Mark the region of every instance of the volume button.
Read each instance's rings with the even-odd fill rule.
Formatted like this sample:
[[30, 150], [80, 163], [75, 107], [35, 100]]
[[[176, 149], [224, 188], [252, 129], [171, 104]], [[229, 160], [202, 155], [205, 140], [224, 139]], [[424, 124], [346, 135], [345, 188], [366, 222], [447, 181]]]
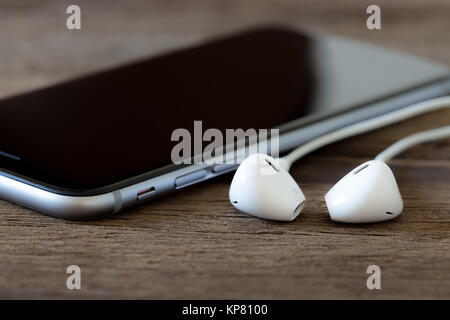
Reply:
[[178, 177], [175, 181], [175, 187], [178, 188], [188, 185], [201, 180], [208, 174], [208, 170], [204, 169]]
[[215, 165], [212, 170], [213, 172], [219, 174], [225, 172], [230, 171], [237, 168], [240, 165], [238, 164], [217, 164], [219, 165]]

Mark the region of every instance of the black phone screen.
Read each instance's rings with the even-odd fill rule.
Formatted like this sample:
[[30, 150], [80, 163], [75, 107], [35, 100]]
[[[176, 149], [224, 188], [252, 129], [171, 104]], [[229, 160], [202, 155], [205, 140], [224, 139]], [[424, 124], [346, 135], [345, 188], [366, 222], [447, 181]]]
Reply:
[[9, 172], [62, 189], [82, 190], [99, 188], [171, 164], [171, 150], [175, 143], [171, 141], [171, 133], [178, 128], [185, 128], [192, 131], [194, 120], [201, 120], [204, 128], [216, 128], [220, 130], [242, 128], [273, 128], [309, 113], [308, 104], [313, 88], [312, 72], [310, 63], [309, 38], [301, 34], [274, 29], [251, 32], [214, 41], [195, 47], [131, 64], [0, 101], [0, 167]]

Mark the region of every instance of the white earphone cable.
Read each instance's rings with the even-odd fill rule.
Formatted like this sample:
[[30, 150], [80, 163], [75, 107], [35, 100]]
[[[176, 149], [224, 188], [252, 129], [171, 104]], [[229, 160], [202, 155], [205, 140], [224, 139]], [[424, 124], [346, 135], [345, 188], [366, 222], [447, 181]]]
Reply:
[[[445, 96], [420, 102], [404, 108], [379, 116], [336, 130], [314, 139], [298, 147], [285, 156], [280, 159], [280, 163], [288, 170], [294, 162], [313, 151], [331, 143], [353, 136], [376, 129], [428, 112], [450, 107], [450, 96]], [[435, 132], [423, 132], [406, 138], [393, 145], [376, 157], [378, 158], [388, 159], [409, 147], [417, 144], [423, 142], [439, 139], [447, 136], [448, 127], [442, 127], [440, 131], [430, 130]], [[402, 141], [409, 138], [410, 140]]]
[[407, 149], [419, 144], [450, 137], [450, 125], [430, 130], [419, 132], [406, 137], [398, 141], [377, 155], [375, 159], [386, 162]]

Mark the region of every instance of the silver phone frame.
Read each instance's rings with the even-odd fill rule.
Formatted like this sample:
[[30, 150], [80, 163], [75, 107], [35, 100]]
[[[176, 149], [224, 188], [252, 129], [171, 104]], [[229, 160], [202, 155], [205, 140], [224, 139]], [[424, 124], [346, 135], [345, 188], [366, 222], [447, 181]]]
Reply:
[[[77, 220], [94, 219], [112, 215], [132, 206], [150, 201], [183, 188], [235, 170], [238, 165], [232, 165], [228, 168], [219, 172], [214, 172], [214, 165], [202, 164], [195, 164], [181, 168], [141, 182], [103, 194], [88, 196], [73, 196], [54, 193], [26, 183], [22, 182], [0, 172], [0, 194], [1, 198], [46, 214], [54, 217]], [[386, 113], [397, 109], [406, 108], [413, 103], [449, 94], [450, 90], [450, 77], [440, 81], [372, 103], [317, 121], [287, 132], [280, 135], [280, 153], [290, 150], [314, 138], [336, 129]], [[203, 169], [208, 173], [202, 178], [177, 188], [175, 182], [179, 178]], [[138, 193], [149, 188], [153, 190], [149, 196], [142, 200], [138, 200]]]

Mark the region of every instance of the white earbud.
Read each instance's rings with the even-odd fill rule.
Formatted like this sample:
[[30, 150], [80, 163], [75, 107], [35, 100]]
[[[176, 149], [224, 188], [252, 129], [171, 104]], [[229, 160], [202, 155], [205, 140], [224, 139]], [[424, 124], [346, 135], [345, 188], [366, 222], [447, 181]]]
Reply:
[[393, 219], [400, 215], [403, 209], [403, 202], [397, 184], [396, 180], [391, 170], [385, 162], [389, 160], [410, 147], [423, 143], [450, 137], [450, 126], [445, 126], [440, 128], [419, 132], [406, 137], [398, 141], [382, 152], [373, 160], [360, 165], [345, 176], [329, 190], [325, 196], [325, 200], [332, 220], [340, 222], [353, 223], [371, 223], [384, 221]]
[[[303, 193], [288, 171], [293, 163], [307, 154], [326, 145], [349, 137], [376, 129], [427, 112], [450, 107], [450, 96], [419, 102], [410, 106], [330, 132], [298, 147], [282, 158], [276, 159], [264, 154], [254, 154], [243, 161], [234, 176], [229, 193], [230, 200], [234, 207], [244, 212], [261, 218], [285, 221], [293, 221], [303, 208], [305, 200]], [[375, 160], [367, 162], [353, 170], [338, 182], [325, 196], [331, 219], [336, 221], [354, 223], [366, 223], [383, 221], [392, 219], [400, 215], [403, 209], [403, 202], [394, 175], [385, 162], [404, 150], [417, 144], [440, 139], [450, 137], [450, 126], [417, 133], [399, 141], [377, 156]]]
[[230, 201], [235, 208], [239, 210], [254, 216], [266, 219], [284, 221], [291, 221], [295, 219], [301, 211], [305, 202], [305, 198], [303, 193], [293, 178], [279, 160], [264, 154], [253, 154], [245, 159], [238, 168], [233, 178], [229, 192], [229, 197]]
[[384, 221], [396, 218], [403, 211], [403, 202], [394, 176], [387, 164], [382, 161], [377, 160], [373, 160], [360, 165], [345, 176], [332, 187], [325, 196], [325, 199], [331, 219], [335, 221], [349, 223], [371, 223]]

